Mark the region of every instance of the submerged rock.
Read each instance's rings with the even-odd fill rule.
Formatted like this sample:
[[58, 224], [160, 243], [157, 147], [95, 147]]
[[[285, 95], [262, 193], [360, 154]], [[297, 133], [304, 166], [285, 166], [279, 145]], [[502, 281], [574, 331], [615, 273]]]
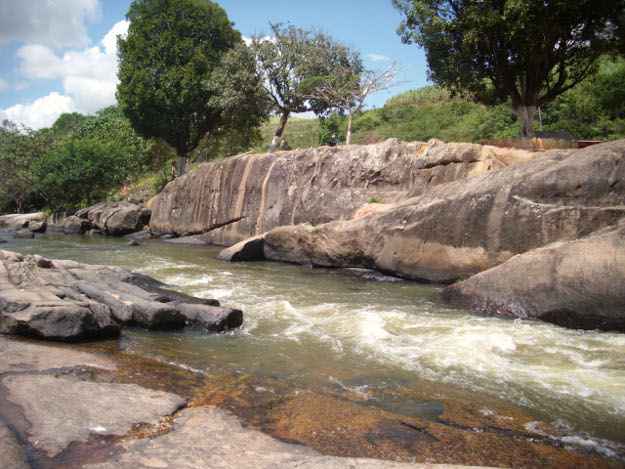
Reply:
[[576, 241], [560, 242], [519, 255], [500, 265], [447, 288], [443, 293], [443, 297], [451, 302], [486, 314], [525, 319], [538, 319], [567, 327], [625, 332], [625, 221], [616, 228], [608, 229]]
[[0, 251], [0, 333], [29, 336], [62, 341], [77, 341], [119, 336], [121, 324], [161, 330], [181, 329], [187, 325], [196, 325], [212, 331], [221, 331], [239, 327], [243, 321], [241, 311], [221, 308], [216, 300], [204, 300], [165, 289], [163, 284], [153, 279], [118, 268], [82, 264], [71, 261], [50, 260], [39, 256], [25, 256], [7, 251]]
[[150, 221], [150, 210], [142, 206], [127, 202], [103, 202], [77, 212], [76, 216], [81, 219], [86, 220], [93, 226], [102, 231], [104, 234], [112, 236], [122, 236], [141, 231]]
[[15, 233], [15, 238], [18, 239], [31, 239], [35, 237], [35, 233], [26, 228], [23, 229], [17, 230]]

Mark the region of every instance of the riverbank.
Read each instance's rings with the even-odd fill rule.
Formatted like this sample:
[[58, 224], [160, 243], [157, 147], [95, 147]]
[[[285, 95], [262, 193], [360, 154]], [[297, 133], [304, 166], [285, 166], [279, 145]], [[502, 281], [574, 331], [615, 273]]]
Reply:
[[114, 355], [120, 381], [181, 395], [193, 406], [218, 405], [251, 426], [283, 440], [300, 443], [327, 455], [506, 466], [534, 467], [532, 461], [559, 466], [619, 464], [618, 459], [595, 460], [619, 452], [622, 405], [622, 335], [579, 332], [542, 324], [522, 323], [470, 316], [465, 312], [448, 309], [437, 300], [439, 289], [410, 283], [368, 282], [333, 271], [267, 263], [231, 264], [215, 261], [217, 249], [180, 246], [148, 241], [137, 248], [111, 238], [54, 236], [30, 240], [10, 240], [10, 248], [25, 252], [119, 266], [150, 274], [186, 293], [206, 298], [217, 298], [246, 312], [243, 330], [217, 337], [188, 331], [165, 333], [127, 329], [118, 342], [79, 346], [82, 351]]

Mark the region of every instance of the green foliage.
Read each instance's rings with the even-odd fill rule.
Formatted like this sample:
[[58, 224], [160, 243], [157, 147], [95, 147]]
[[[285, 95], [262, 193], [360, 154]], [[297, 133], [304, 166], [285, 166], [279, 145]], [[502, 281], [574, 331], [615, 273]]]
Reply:
[[121, 185], [125, 180], [126, 171], [124, 167], [127, 162], [123, 149], [111, 142], [103, 142], [93, 138], [83, 138], [64, 143], [51, 151], [46, 157], [35, 162], [32, 169], [37, 188], [45, 192], [48, 196], [53, 208], [76, 208], [85, 206], [105, 199], [111, 188]]
[[552, 1], [528, 0], [393, 0], [394, 5], [405, 15], [399, 31], [404, 42], [413, 42], [425, 48], [431, 77], [434, 82], [456, 92], [468, 92], [487, 104], [510, 102], [524, 122], [524, 133], [530, 133], [533, 112], [537, 106], [543, 106], [588, 77], [593, 71], [593, 65], [601, 55], [616, 46], [613, 25], [625, 9], [625, 0], [596, 1], [592, 0], [558, 0]]
[[601, 60], [599, 69], [592, 79], [571, 90], [564, 94], [544, 110], [543, 117], [545, 132], [564, 132], [576, 138], [599, 139], [613, 139], [625, 137], [625, 59], [607, 56]]
[[270, 149], [274, 148], [281, 139], [291, 113], [313, 112], [321, 116], [334, 108], [341, 107], [336, 97], [323, 96], [316, 93], [317, 88], [331, 77], [336, 83], [340, 74], [336, 71], [348, 71], [347, 76], [340, 79], [341, 83], [352, 80], [354, 74], [358, 74], [362, 67], [359, 55], [354, 51], [323, 33], [306, 30], [292, 26], [286, 27], [280, 24], [271, 24], [271, 40], [258, 36], [253, 39], [251, 46], [267, 94], [271, 100], [272, 108], [280, 117]]
[[208, 0], [134, 0], [127, 15], [131, 22], [127, 39], [118, 41], [120, 62], [117, 96], [124, 112], [138, 133], [147, 138], [161, 138], [174, 148], [183, 159], [208, 132], [216, 131], [224, 122], [221, 107], [215, 101], [215, 87], [206, 85], [207, 79], [220, 67], [225, 54], [241, 42], [240, 33], [234, 29], [224, 10], [216, 4]]
[[[33, 162], [30, 169], [35, 188], [47, 196], [47, 205], [54, 209], [70, 209], [88, 205], [105, 199], [109, 193], [145, 171], [149, 167], [150, 147], [149, 143], [137, 136], [129, 123], [117, 107], [109, 107], [99, 112], [94, 116], [82, 119], [82, 125], [74, 129], [68, 139], [61, 131], [61, 137], [49, 147], [44, 157], [40, 158]], [[55, 125], [52, 130], [60, 128]]]
[[0, 127], [0, 181], [0, 212], [21, 212], [41, 205], [47, 196], [43, 193], [35, 190], [33, 177], [31, 171], [33, 163], [43, 158], [49, 145], [49, 139], [47, 135], [34, 132], [29, 129], [14, 124], [5, 120]]
[[319, 117], [319, 145], [331, 145], [333, 146], [345, 142], [345, 118], [336, 112], [326, 117]]

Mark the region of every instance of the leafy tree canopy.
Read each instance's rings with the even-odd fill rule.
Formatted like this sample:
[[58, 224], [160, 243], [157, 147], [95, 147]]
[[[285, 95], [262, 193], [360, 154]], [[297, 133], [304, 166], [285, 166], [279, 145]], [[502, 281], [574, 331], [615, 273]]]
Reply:
[[[256, 58], [257, 65], [262, 77], [262, 82], [272, 102], [273, 110], [280, 115], [280, 123], [275, 133], [270, 149], [275, 149], [281, 139], [291, 113], [314, 112], [319, 115], [327, 113], [333, 106], [328, 100], [315, 94], [314, 90], [318, 83], [331, 77], [337, 78], [340, 74], [343, 81], [350, 80], [359, 73], [362, 67], [358, 54], [324, 33], [307, 30], [293, 26], [286, 26], [279, 24], [271, 24], [271, 38], [256, 36], [253, 40], [251, 46]], [[348, 69], [350, 73], [342, 73]]]
[[236, 31], [222, 8], [209, 0], [134, 0], [126, 17], [131, 21], [127, 39], [119, 39], [120, 81], [117, 92], [118, 100], [133, 126], [143, 136], [161, 138], [175, 149], [180, 158], [180, 172], [184, 172], [184, 163], [189, 152], [194, 149], [206, 133], [214, 131], [222, 125], [222, 109], [214, 106], [214, 88], [206, 85], [206, 80], [220, 65], [225, 54], [241, 42], [240, 32]]
[[545, 105], [592, 74], [598, 57], [616, 46], [616, 24], [625, 7], [625, 0], [393, 0], [394, 5], [405, 15], [399, 31], [403, 41], [415, 43], [425, 48], [432, 81], [456, 92], [467, 92], [486, 103], [500, 103], [510, 99], [514, 110], [523, 122], [523, 134], [532, 134], [533, 115], [537, 107]]

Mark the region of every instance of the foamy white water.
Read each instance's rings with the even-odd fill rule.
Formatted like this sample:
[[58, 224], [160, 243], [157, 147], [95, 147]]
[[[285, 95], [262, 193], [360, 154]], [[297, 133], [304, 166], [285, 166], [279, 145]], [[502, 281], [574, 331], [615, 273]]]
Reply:
[[62, 240], [44, 245], [23, 243], [21, 250], [90, 262], [119, 265], [144, 272], [191, 294], [220, 300], [223, 304], [243, 308], [246, 320], [243, 330], [223, 337], [189, 333], [157, 338], [141, 333], [130, 336], [129, 345], [134, 352], [150, 354], [192, 369], [222, 367], [282, 377], [301, 383], [325, 383], [343, 386], [366, 394], [367, 389], [396, 385], [411, 386], [411, 380], [423, 379], [460, 386], [470, 391], [478, 391], [528, 407], [540, 417], [571, 429], [564, 443], [599, 447], [606, 451], [614, 451], [602, 438], [625, 442], [625, 335], [569, 330], [546, 324], [479, 317], [447, 307], [438, 301], [437, 288], [408, 283], [386, 284], [367, 282], [330, 272], [276, 264], [226, 264], [213, 259], [217, 251], [159, 244], [130, 249], [109, 240], [89, 243]]

